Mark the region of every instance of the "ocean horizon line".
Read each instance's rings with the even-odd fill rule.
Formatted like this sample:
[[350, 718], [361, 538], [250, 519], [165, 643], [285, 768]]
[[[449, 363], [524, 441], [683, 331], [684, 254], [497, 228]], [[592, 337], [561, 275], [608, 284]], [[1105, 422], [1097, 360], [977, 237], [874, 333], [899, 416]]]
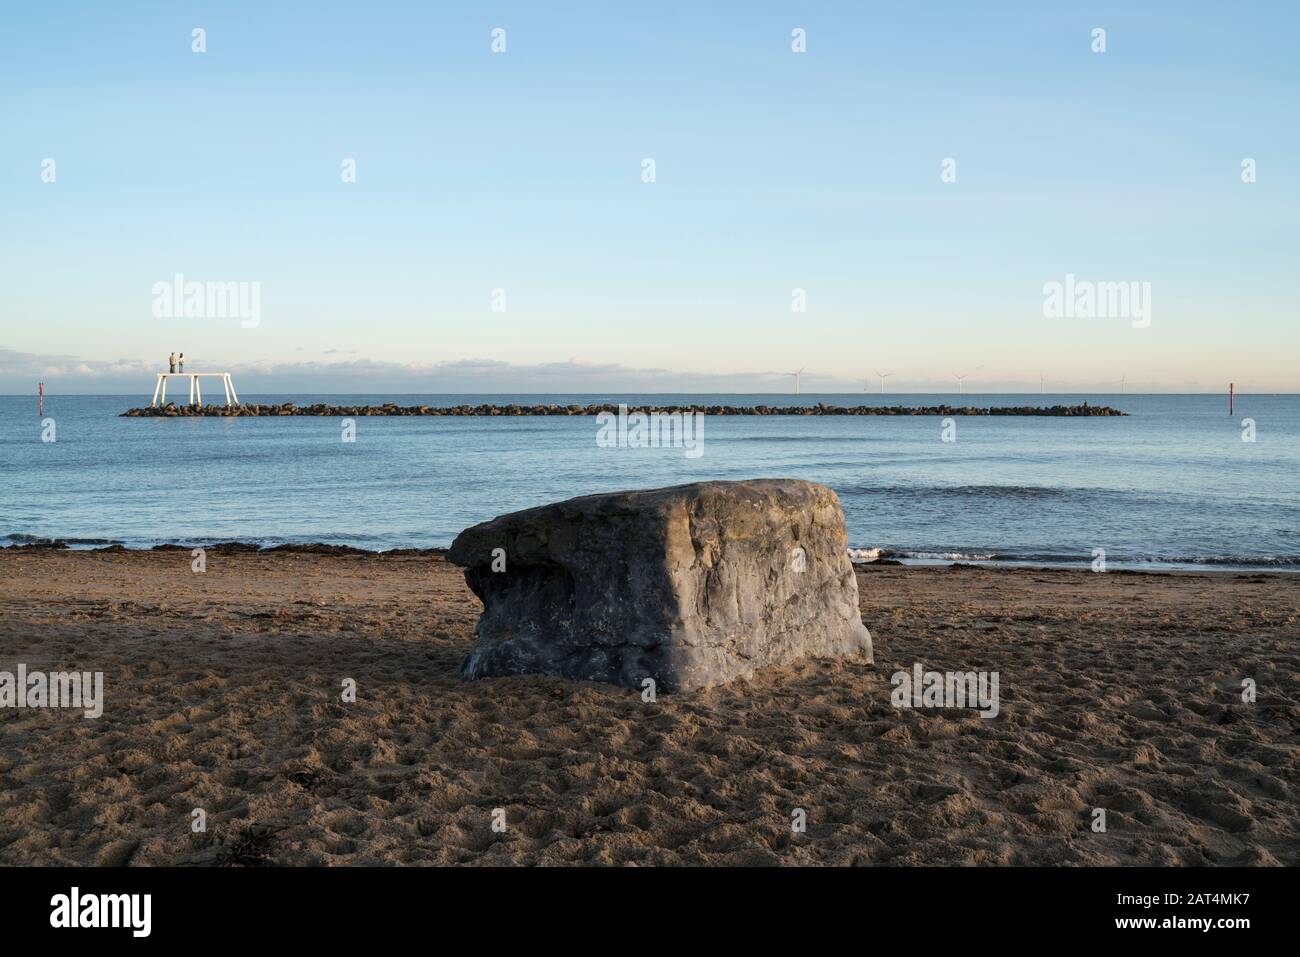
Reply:
[[[367, 390], [350, 392], [337, 392], [304, 389], [300, 390], [270, 392], [249, 390], [245, 394], [267, 396], [362, 396], [375, 395], [398, 396], [558, 396], [574, 397], [585, 396], [783, 396], [793, 399], [806, 399], [824, 396], [881, 396], [879, 392], [821, 392], [793, 393], [750, 391], [717, 392], [665, 391], [626, 391], [572, 392], [560, 390], [541, 392], [488, 391], [464, 392], [442, 392]], [[961, 398], [1004, 396], [1148, 396], [1157, 397], [1216, 396], [1227, 395], [1226, 391], [1175, 392], [1110, 392], [1083, 391], [1032, 392], [1011, 391], [1005, 392], [898, 392], [882, 393], [886, 396], [955, 396]], [[135, 398], [140, 392], [114, 392], [106, 393], [45, 391], [46, 398], [53, 396], [96, 398]], [[1273, 396], [1300, 395], [1300, 391], [1279, 391], [1245, 392], [1237, 390], [1234, 395]], [[37, 394], [33, 392], [0, 393], [0, 398], [23, 398]]]

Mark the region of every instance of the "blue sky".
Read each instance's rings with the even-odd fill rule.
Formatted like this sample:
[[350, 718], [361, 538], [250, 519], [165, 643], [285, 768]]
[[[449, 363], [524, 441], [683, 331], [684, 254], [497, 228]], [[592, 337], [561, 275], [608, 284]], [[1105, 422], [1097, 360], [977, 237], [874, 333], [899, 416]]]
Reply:
[[[191, 369], [225, 369], [313, 391], [770, 391], [789, 387], [779, 373], [805, 367], [804, 391], [847, 390], [880, 368], [896, 391], [950, 391], [960, 371], [975, 392], [1011, 389], [1110, 390], [1122, 375], [1135, 390], [1300, 389], [1299, 9], [1295, 4], [967, 3], [522, 4], [130, 3], [11, 6], [0, 43], [0, 391], [139, 392], [173, 349], [186, 351]], [[1070, 273], [1084, 280], [1150, 282], [1151, 323], [1043, 316], [1043, 286]], [[155, 317], [152, 287], [180, 273], [188, 280], [259, 283], [260, 320]], [[506, 53], [491, 53], [491, 30], [506, 30]], [[791, 52], [792, 29], [806, 30], [807, 53]], [[191, 52], [193, 28], [205, 29], [207, 53]], [[1242, 159], [1256, 160], [1257, 182], [1242, 183]], [[806, 312], [791, 311], [793, 289], [806, 290]], [[1106, 29], [1106, 52], [1091, 51], [1095, 27]], [[356, 160], [356, 183], [342, 182], [341, 163]], [[956, 160], [956, 182], [940, 180], [944, 159]], [[655, 183], [642, 182], [643, 159], [655, 160]], [[55, 160], [55, 182], [42, 182], [44, 160]], [[495, 289], [505, 290], [505, 312], [492, 311]]]

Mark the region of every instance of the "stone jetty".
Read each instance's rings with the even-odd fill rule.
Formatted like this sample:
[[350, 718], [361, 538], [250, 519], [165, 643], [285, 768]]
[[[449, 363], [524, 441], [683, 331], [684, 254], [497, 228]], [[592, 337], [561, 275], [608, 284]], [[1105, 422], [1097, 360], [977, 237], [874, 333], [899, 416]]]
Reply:
[[[324, 404], [297, 406], [292, 403], [193, 406], [169, 404], [159, 407], [133, 408], [121, 414], [127, 417], [194, 417], [301, 416], [350, 417], [376, 416], [595, 416], [601, 413], [619, 413], [620, 406], [610, 403], [582, 405], [512, 405], [400, 406], [393, 403], [377, 406], [355, 406]], [[627, 413], [701, 413], [713, 416], [1055, 416], [1063, 417], [1122, 416], [1128, 414], [1110, 407], [1089, 405], [1086, 401], [1077, 405], [987, 407], [939, 405], [935, 406], [834, 406], [821, 403], [807, 406], [681, 405], [627, 407]]]

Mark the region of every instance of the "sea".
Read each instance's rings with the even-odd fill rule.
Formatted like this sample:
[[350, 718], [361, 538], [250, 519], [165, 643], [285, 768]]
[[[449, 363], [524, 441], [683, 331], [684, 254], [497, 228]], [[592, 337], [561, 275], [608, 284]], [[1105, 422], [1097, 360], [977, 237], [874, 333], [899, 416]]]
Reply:
[[899, 416], [705, 416], [700, 449], [601, 446], [595, 417], [357, 417], [351, 442], [341, 419], [324, 417], [123, 419], [123, 410], [147, 404], [147, 396], [45, 396], [42, 416], [36, 395], [0, 396], [0, 546], [62, 541], [70, 547], [200, 545], [229, 541], [275, 544], [322, 542], [375, 550], [448, 546], [460, 530], [503, 513], [586, 494], [712, 480], [789, 477], [824, 483], [838, 492], [846, 517], [849, 544], [856, 560], [891, 558], [910, 563], [956, 562], [1094, 567], [1100, 557], [1108, 568], [1300, 570], [1300, 395], [1238, 395], [1232, 416], [1225, 395], [942, 395], [866, 394], [620, 395], [240, 395], [244, 402], [353, 405], [561, 404], [933, 406], [1109, 405], [1128, 413], [1122, 417]]

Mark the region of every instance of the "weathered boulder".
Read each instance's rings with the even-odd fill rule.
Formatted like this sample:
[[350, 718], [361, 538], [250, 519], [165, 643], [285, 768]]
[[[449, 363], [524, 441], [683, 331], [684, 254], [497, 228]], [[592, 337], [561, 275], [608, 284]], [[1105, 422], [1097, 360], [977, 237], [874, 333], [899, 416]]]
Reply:
[[707, 687], [806, 656], [864, 654], [871, 661], [871, 636], [859, 617], [856, 579], [848, 556], [844, 516], [835, 492], [824, 486], [800, 480], [768, 479], [733, 482], [707, 482], [660, 489], [591, 495], [505, 515], [461, 532], [446, 557], [464, 568], [467, 583], [484, 605], [475, 646], [460, 668], [466, 678], [540, 673], [640, 688], [648, 676], [660, 690], [681, 691]]

